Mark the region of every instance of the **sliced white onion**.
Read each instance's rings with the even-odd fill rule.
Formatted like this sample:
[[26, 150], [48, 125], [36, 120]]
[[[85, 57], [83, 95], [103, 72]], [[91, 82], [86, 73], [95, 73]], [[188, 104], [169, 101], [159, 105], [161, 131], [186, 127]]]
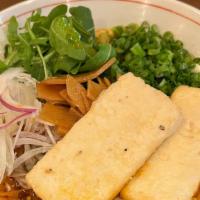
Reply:
[[40, 148], [36, 148], [26, 152], [16, 159], [14, 165], [14, 169], [15, 169], [25, 162], [26, 161], [30, 159], [38, 154], [45, 153], [51, 149], [51, 147], [38, 147]]
[[45, 121], [41, 119], [37, 119], [38, 122], [45, 125], [52, 127], [56, 125], [49, 122]]
[[27, 184], [25, 180], [25, 177], [16, 177], [15, 179], [22, 188], [26, 189], [30, 189], [30, 188]]
[[36, 133], [40, 135], [43, 135], [45, 132], [45, 127], [42, 125], [42, 127], [41, 125], [39, 129], [39, 126], [37, 131], [36, 129]]
[[29, 138], [42, 141], [43, 142], [51, 143], [50, 142], [50, 141], [49, 137], [47, 137], [43, 135], [36, 133], [30, 132], [22, 131], [20, 135], [20, 138]]
[[[11, 119], [7, 119], [5, 115], [5, 120], [6, 122], [1, 124], [0, 127], [0, 129], [3, 129], [8, 128], [15, 123], [21, 121], [25, 119], [33, 113], [24, 113], [16, 115], [17, 114], [12, 113], [13, 117]], [[10, 115], [12, 114], [10, 113], [9, 113]]]
[[39, 154], [34, 157], [38, 160], [38, 161], [42, 159], [44, 155], [43, 154]]
[[2, 95], [1, 93], [0, 100], [1, 104], [8, 109], [16, 112], [28, 112], [32, 113], [37, 111], [38, 109], [34, 107], [31, 107], [25, 106], [14, 101], [10, 96], [8, 89], [5, 89], [4, 93]]
[[18, 173], [16, 172], [12, 174], [9, 176], [14, 178], [19, 177], [25, 177], [27, 173], [21, 173], [23, 172], [19, 173], [21, 172]]
[[29, 131], [27, 132], [31, 131], [31, 129], [34, 123], [35, 119], [33, 118], [27, 118], [25, 122], [25, 125], [23, 130], [25, 131]]
[[16, 134], [13, 146], [14, 149], [21, 133], [22, 129], [24, 125], [24, 121], [23, 119], [20, 123], [19, 128]]
[[7, 87], [8, 82], [14, 78], [15, 77], [19, 76], [19, 74], [23, 73], [23, 68], [9, 68], [9, 69], [5, 71], [5, 72], [1, 74], [0, 79], [0, 94], [2, 94]]
[[[34, 166], [37, 161], [41, 159], [46, 152], [51, 149], [53, 143], [54, 145], [58, 139], [58, 138], [51, 130], [50, 126], [54, 126], [46, 122], [38, 122], [36, 118], [39, 110], [41, 109], [41, 103], [37, 100], [36, 95], [36, 83], [37, 81], [27, 74], [23, 73], [23, 69], [19, 68], [13, 68], [1, 74], [0, 79], [0, 117], [0, 121], [3, 121], [0, 125], [0, 183], [5, 175], [11, 175], [16, 178], [20, 185], [27, 187], [26, 183], [24, 178], [27, 172]], [[23, 146], [25, 150], [23, 154], [16, 158], [14, 153], [15, 147]]]
[[[32, 157], [32, 158], [25, 161], [24, 164], [27, 171], [30, 171], [36, 163], [38, 161], [34, 158], [36, 157]], [[31, 150], [31, 145], [27, 144], [25, 144], [24, 147], [25, 152], [23, 153], [25, 153]]]
[[50, 126], [45, 125], [45, 128], [50, 139], [52, 143], [52, 144], [56, 144], [56, 141], [49, 127]]
[[27, 171], [24, 166], [25, 165], [20, 165], [19, 167], [14, 170], [12, 174], [18, 173], [16, 174], [21, 173], [25, 173], [26, 175]]
[[41, 103], [37, 100], [36, 95], [36, 83], [37, 81], [28, 74], [24, 73], [21, 69], [15, 68], [15, 70], [8, 70], [1, 74], [0, 79], [0, 100], [3, 105], [9, 109], [14, 111], [21, 112], [35, 112], [39, 109], [41, 108]]
[[37, 121], [33, 126], [31, 130], [31, 131], [39, 134], [43, 134], [45, 132], [45, 128], [43, 124], [39, 124]]
[[36, 95], [36, 80], [31, 77], [31, 76], [22, 72], [24, 71], [20, 68], [16, 68], [14, 69], [10, 69], [4, 72], [0, 77], [0, 104], [1, 102], [0, 111], [1, 115], [4, 115], [5, 119], [5, 123], [0, 125], [0, 128], [6, 128], [13, 124], [14, 123], [19, 121], [25, 118], [29, 115], [32, 114], [36, 115], [39, 110], [41, 107], [41, 103], [37, 100]]
[[5, 175], [6, 169], [6, 132], [4, 130], [0, 130], [0, 183], [1, 183]]
[[52, 146], [52, 145], [46, 142], [41, 141], [36, 139], [28, 138], [19, 138], [17, 142], [16, 141], [16, 146], [26, 145], [26, 144], [38, 146], [44, 146], [45, 147]]
[[6, 144], [7, 148], [6, 151], [6, 155], [7, 167], [6, 169], [8, 177], [12, 172], [13, 170], [13, 168], [15, 157], [14, 151], [12, 138], [10, 134], [8, 133], [6, 133]]

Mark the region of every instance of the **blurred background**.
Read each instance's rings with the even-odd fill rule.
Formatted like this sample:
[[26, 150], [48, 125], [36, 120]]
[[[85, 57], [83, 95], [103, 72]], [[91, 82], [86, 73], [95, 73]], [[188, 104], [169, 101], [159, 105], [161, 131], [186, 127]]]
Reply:
[[[5, 9], [5, 8], [10, 6], [19, 2], [21, 2], [24, 0], [0, 0], [0, 10]], [[189, 4], [200, 9], [200, 0], [179, 0], [181, 1]], [[37, 1], [41, 1], [43, 0], [39, 0]]]

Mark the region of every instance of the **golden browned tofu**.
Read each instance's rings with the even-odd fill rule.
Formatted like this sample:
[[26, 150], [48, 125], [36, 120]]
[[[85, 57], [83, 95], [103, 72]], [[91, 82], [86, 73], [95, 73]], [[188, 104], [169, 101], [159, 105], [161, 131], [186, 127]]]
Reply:
[[198, 189], [198, 193], [196, 199], [199, 200], [200, 200], [200, 191]]
[[145, 161], [165, 139], [169, 137], [175, 131], [181, 122], [181, 117], [175, 106], [168, 97], [161, 92], [145, 84], [142, 79], [133, 76], [130, 72], [120, 78], [118, 81], [105, 90], [93, 104], [90, 110], [82, 119], [78, 121], [63, 139], [51, 150], [38, 163], [26, 177], [28, 183], [42, 200], [112, 200], [120, 191], [134, 173], [143, 165]]
[[181, 86], [176, 90], [172, 96], [173, 102], [179, 107], [185, 118], [185, 122], [181, 129], [164, 143], [145, 164], [135, 176], [131, 182], [124, 188], [121, 194], [124, 200], [191, 200], [198, 188], [200, 181], [200, 126], [198, 125], [200, 121], [200, 111], [199, 107], [200, 99], [200, 89], [187, 87], [188, 86]]
[[174, 103], [179, 107], [185, 118], [189, 118], [193, 123], [200, 126], [200, 111], [199, 107], [200, 103], [200, 89], [198, 88], [191, 87], [187, 86], [180, 86], [173, 93], [171, 98]]

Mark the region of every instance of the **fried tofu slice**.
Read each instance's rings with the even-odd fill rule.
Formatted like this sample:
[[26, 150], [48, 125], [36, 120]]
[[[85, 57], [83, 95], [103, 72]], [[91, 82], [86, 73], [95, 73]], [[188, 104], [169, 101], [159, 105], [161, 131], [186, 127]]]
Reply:
[[[200, 200], [200, 191], [199, 191], [197, 196], [196, 199], [196, 200]], [[194, 197], [194, 199], [195, 199], [195, 198]]]
[[178, 132], [166, 141], [154, 154], [139, 171], [133, 178], [133, 180], [122, 190], [121, 195], [124, 200], [191, 200], [195, 193], [197, 192], [200, 181], [200, 130], [199, 126], [200, 120], [200, 111], [199, 107], [200, 99], [200, 89], [185, 86], [181, 86], [172, 94], [172, 101], [179, 107], [185, 118], [185, 122]]
[[109, 200], [114, 199], [133, 174], [143, 165], [145, 161], [163, 141], [174, 133], [181, 122], [181, 116], [175, 105], [171, 101], [170, 99], [161, 92], [145, 84], [143, 80], [134, 76], [130, 73], [124, 75], [116, 82], [103, 92], [93, 104], [89, 112], [73, 126], [66, 136], [45, 155], [28, 174], [26, 178], [27, 182], [41, 199], [46, 200]]
[[191, 87], [187, 86], [179, 86], [172, 95], [171, 99], [180, 109], [185, 118], [187, 118], [198, 126], [199, 125], [200, 127], [200, 107], [199, 109], [200, 101], [200, 89], [198, 88]]

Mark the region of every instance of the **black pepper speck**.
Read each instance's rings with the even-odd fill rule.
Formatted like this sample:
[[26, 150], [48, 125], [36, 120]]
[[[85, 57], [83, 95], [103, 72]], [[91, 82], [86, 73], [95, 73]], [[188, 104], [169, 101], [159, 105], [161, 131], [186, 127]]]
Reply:
[[162, 125], [161, 126], [160, 124], [159, 129], [163, 131], [165, 130], [165, 127]]
[[47, 170], [46, 168], [45, 173], [49, 173], [48, 174], [53, 172], [54, 171], [50, 168], [48, 169]]

